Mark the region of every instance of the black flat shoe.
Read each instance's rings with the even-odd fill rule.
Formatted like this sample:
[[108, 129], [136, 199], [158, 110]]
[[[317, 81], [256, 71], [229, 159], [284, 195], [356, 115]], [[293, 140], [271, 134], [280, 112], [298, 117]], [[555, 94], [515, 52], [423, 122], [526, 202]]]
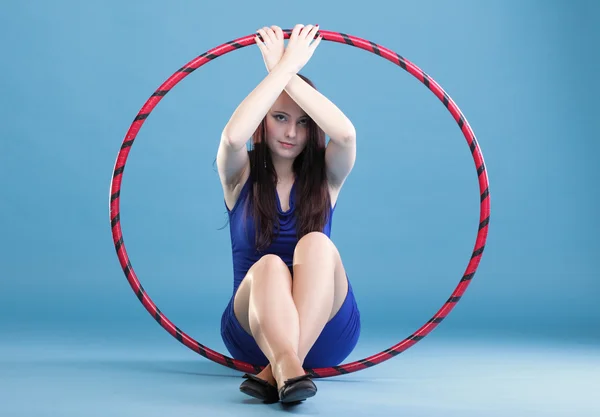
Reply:
[[283, 386], [279, 390], [279, 400], [283, 403], [293, 403], [300, 402], [315, 395], [317, 391], [317, 387], [311, 379], [309, 374], [304, 375], [286, 380]]
[[244, 374], [242, 377], [248, 379], [239, 386], [240, 391], [250, 396], [268, 403], [274, 403], [279, 401], [279, 395], [276, 387], [272, 385], [267, 381], [250, 374]]

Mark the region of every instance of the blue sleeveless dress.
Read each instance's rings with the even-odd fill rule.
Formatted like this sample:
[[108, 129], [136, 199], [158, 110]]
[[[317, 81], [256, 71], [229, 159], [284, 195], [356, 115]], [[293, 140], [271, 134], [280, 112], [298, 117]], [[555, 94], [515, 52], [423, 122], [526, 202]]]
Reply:
[[[293, 253], [298, 240], [296, 236], [295, 197], [295, 182], [290, 193], [290, 208], [286, 211], [282, 211], [280, 199], [277, 194], [277, 208], [280, 229], [269, 247], [261, 252], [256, 251], [254, 242], [255, 230], [250, 204], [246, 205], [252, 186], [251, 177], [244, 185], [232, 210], [227, 209], [229, 218], [233, 263], [233, 293], [221, 317], [221, 334], [223, 342], [233, 358], [256, 365], [266, 366], [269, 362], [256, 343], [252, 335], [245, 331], [235, 316], [233, 302], [236, 293], [249, 268], [265, 254], [275, 254], [285, 262], [293, 276]], [[335, 316], [328, 322], [306, 357], [303, 366], [307, 368], [329, 367], [339, 365], [352, 352], [358, 341], [360, 333], [360, 315], [350, 282], [348, 282], [348, 292], [342, 306]], [[335, 207], [330, 210], [329, 220], [322, 232], [330, 237], [332, 219]]]

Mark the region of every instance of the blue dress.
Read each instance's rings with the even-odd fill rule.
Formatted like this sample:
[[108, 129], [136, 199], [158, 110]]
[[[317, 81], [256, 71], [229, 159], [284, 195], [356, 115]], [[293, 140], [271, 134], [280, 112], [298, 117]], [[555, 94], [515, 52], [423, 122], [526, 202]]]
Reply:
[[[290, 208], [286, 211], [282, 210], [279, 196], [277, 196], [277, 209], [279, 220], [279, 232], [274, 238], [270, 246], [261, 252], [257, 251], [254, 244], [255, 230], [250, 204], [246, 205], [252, 185], [251, 177], [244, 185], [232, 210], [227, 209], [229, 218], [233, 263], [233, 293], [222, 315], [221, 322], [221, 335], [226, 347], [233, 358], [256, 365], [264, 366], [268, 364], [268, 360], [257, 345], [252, 335], [245, 331], [235, 316], [233, 305], [235, 294], [251, 266], [266, 254], [275, 254], [285, 262], [293, 276], [293, 253], [298, 240], [296, 234], [295, 201], [295, 182], [290, 193]], [[316, 368], [336, 366], [343, 362], [356, 346], [360, 333], [360, 315], [350, 282], [348, 282], [348, 293], [339, 311], [325, 326], [320, 335], [306, 357], [303, 366], [307, 368]], [[332, 219], [335, 207], [332, 207], [329, 214], [329, 219], [322, 232], [330, 237]]]

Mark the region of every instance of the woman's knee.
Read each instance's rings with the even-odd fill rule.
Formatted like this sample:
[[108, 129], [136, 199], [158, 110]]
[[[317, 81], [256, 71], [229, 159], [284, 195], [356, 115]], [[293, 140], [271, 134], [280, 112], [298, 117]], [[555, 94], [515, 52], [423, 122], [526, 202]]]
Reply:
[[303, 252], [307, 251], [316, 252], [321, 254], [325, 254], [329, 253], [333, 254], [337, 253], [335, 246], [328, 236], [321, 232], [310, 232], [302, 237], [298, 242], [295, 249], [294, 253], [295, 257], [299, 252]]
[[282, 271], [288, 271], [288, 268], [284, 261], [278, 256], [274, 254], [268, 254], [261, 257], [256, 263], [257, 269], [259, 269], [263, 272], [276, 274]]
[[[317, 268], [321, 271], [332, 270], [328, 268], [333, 268], [333, 272], [330, 276], [333, 281], [334, 287], [334, 313], [339, 309], [346, 296], [348, 289], [348, 282], [344, 265], [341, 258], [340, 252], [328, 236], [320, 232], [311, 232], [302, 237], [297, 244], [294, 254], [294, 277], [299, 281], [305, 278], [309, 280], [314, 278], [312, 272], [305, 274], [300, 273], [304, 265], [310, 265]], [[325, 284], [326, 280], [320, 280]]]
[[285, 263], [279, 256], [272, 254], [268, 254], [261, 257], [253, 266], [249, 272], [252, 281], [277, 279], [288, 278], [291, 280], [290, 272], [288, 267]]
[[[276, 255], [269, 254], [262, 257], [250, 268], [242, 281], [234, 298], [234, 312], [244, 330], [251, 334], [248, 315], [250, 304], [251, 293], [256, 297], [271, 297], [274, 291], [281, 293], [287, 290], [291, 292], [292, 281], [290, 272], [287, 266], [281, 258]], [[283, 286], [273, 285], [278, 283]]]
[[332, 243], [329, 237], [323, 232], [314, 231], [308, 233], [299, 239], [298, 244], [314, 244], [331, 245]]

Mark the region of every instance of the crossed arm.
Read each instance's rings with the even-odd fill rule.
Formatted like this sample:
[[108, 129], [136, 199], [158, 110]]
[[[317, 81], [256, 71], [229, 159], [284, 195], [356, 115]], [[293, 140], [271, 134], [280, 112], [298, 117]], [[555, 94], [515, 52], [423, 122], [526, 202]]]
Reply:
[[332, 187], [340, 187], [353, 168], [356, 157], [356, 132], [354, 126], [341, 110], [322, 94], [313, 88], [296, 74], [294, 75], [284, 89], [290, 96], [330, 138], [326, 151], [326, 166], [329, 182]]

